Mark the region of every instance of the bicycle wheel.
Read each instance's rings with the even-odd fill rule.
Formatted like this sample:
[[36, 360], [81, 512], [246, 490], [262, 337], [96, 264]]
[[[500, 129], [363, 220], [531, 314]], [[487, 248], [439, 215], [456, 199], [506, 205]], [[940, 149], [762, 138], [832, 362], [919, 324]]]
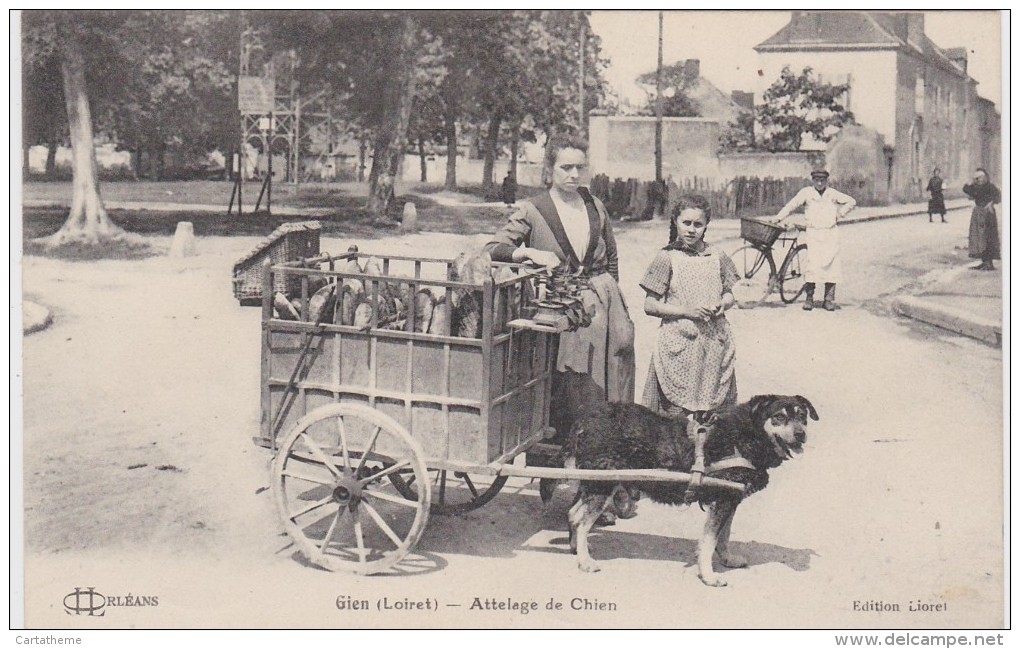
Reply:
[[776, 274], [775, 263], [769, 250], [750, 245], [744, 245], [736, 250], [731, 257], [741, 277], [733, 288], [734, 297], [738, 305], [745, 308], [761, 303], [772, 290], [772, 279]]
[[782, 301], [787, 304], [793, 303], [803, 291], [805, 282], [802, 265], [802, 253], [806, 248], [806, 244], [799, 244], [787, 256], [783, 263], [779, 273], [779, 291]]

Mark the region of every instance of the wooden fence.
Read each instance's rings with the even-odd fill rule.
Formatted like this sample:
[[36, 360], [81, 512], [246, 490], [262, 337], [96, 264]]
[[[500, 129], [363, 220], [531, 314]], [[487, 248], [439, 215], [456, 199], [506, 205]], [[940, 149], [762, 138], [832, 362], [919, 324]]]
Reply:
[[[775, 214], [802, 188], [809, 185], [809, 180], [802, 177], [773, 178], [737, 177], [723, 184], [708, 178], [698, 177], [671, 179], [659, 186], [653, 181], [624, 180], [619, 178], [612, 180], [601, 174], [592, 179], [591, 192], [603, 200], [612, 218], [644, 219], [651, 218], [654, 212], [670, 213], [680, 196], [687, 194], [700, 194], [709, 200], [714, 218], [730, 218]], [[861, 206], [882, 204], [876, 196], [873, 181], [848, 180], [831, 182], [833, 188], [853, 196]]]

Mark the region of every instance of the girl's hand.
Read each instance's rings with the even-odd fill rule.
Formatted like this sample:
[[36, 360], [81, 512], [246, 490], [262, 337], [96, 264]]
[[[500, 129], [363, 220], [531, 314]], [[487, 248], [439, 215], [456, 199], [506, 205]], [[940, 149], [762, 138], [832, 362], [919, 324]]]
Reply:
[[697, 321], [707, 321], [714, 317], [716, 313], [716, 307], [701, 306], [699, 307], [693, 307], [687, 310], [686, 318]]
[[529, 260], [538, 265], [553, 268], [558, 267], [561, 263], [560, 259], [553, 253], [548, 251], [527, 247], [515, 249], [513, 256], [514, 261], [518, 261]]
[[736, 301], [732, 293], [731, 292], [727, 292], [723, 294], [719, 308], [718, 316], [724, 315], [725, 311], [731, 308], [735, 305]]

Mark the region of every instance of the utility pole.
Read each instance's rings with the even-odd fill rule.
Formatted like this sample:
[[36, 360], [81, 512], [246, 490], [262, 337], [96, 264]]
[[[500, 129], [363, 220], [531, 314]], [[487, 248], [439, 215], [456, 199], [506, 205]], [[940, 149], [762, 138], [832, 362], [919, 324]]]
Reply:
[[582, 134], [586, 134], [585, 91], [585, 51], [586, 31], [587, 23], [584, 11], [579, 11], [579, 68], [578, 87], [579, 97], [578, 101], [579, 119], [579, 127]]
[[662, 86], [663, 51], [663, 24], [664, 16], [663, 11], [659, 11], [658, 18], [658, 55], [656, 75], [656, 92], [655, 109], [656, 113], [655, 134], [655, 179], [658, 184], [663, 181], [662, 168], [662, 139], [663, 117]]

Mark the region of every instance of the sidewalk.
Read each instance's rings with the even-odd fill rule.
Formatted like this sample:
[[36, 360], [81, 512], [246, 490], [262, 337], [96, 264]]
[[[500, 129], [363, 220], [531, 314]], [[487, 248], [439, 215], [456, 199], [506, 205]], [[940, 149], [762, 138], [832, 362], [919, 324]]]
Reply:
[[997, 269], [991, 272], [971, 270], [979, 261], [974, 259], [971, 263], [946, 271], [924, 290], [914, 296], [902, 296], [894, 300], [893, 307], [898, 314], [967, 336], [974, 338], [995, 346], [1002, 346], [1002, 316], [1003, 312], [1001, 263], [997, 262]]

